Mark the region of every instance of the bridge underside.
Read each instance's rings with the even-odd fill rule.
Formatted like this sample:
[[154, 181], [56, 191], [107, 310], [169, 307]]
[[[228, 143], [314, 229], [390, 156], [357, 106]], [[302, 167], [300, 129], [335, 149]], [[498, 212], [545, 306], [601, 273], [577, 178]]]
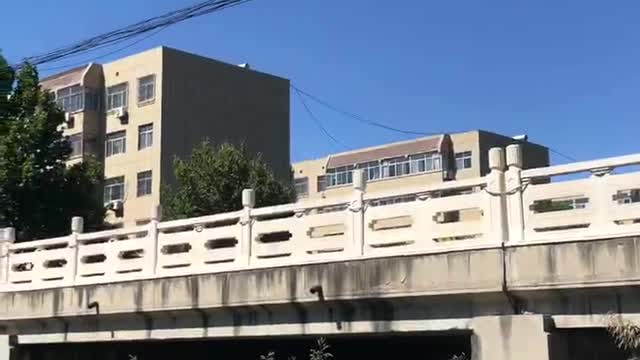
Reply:
[[[548, 359], [551, 353], [557, 353], [553, 359], [562, 359], [581, 338], [570, 335], [584, 329], [605, 327], [605, 314], [613, 312], [640, 319], [639, 286], [640, 271], [635, 259], [640, 257], [637, 237], [554, 244], [538, 244], [507, 248], [487, 248], [454, 252], [353, 261], [149, 280], [102, 285], [0, 294], [0, 325], [19, 347], [40, 344], [91, 343], [142, 341], [252, 339], [268, 336], [296, 337], [305, 336], [367, 336], [385, 334], [432, 336], [446, 334], [467, 334], [476, 359]], [[532, 347], [537, 350], [524, 357], [519, 349]]]

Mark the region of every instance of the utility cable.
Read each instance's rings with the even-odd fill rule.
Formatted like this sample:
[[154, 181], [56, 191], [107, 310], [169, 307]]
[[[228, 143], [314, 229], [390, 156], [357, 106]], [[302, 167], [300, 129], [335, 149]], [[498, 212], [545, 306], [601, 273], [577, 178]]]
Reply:
[[308, 106], [300, 92], [295, 87], [294, 89], [296, 92], [301, 103], [309, 116], [322, 131], [324, 134], [336, 144], [342, 147], [347, 148], [345, 145], [338, 140], [330, 133], [313, 113]]
[[374, 121], [366, 119], [350, 112], [341, 109], [325, 101], [310, 93], [299, 88], [292, 84], [291, 85], [292, 88], [299, 93], [303, 94], [309, 98], [313, 100], [319, 104], [333, 111], [356, 120], [363, 123], [380, 128], [391, 131], [404, 134], [411, 135], [431, 136], [436, 135], [441, 135], [442, 132], [437, 133], [435, 132], [425, 132], [406, 130], [394, 127]]

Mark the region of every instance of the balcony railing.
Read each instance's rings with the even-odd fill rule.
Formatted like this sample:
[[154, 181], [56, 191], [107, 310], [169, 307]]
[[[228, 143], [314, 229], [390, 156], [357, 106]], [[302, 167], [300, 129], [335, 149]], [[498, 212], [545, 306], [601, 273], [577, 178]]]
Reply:
[[[220, 272], [403, 255], [432, 253], [507, 246], [521, 246], [533, 243], [573, 241], [640, 235], [640, 172], [617, 172], [618, 168], [640, 164], [640, 154], [522, 171], [521, 150], [516, 144], [507, 147], [506, 166], [503, 149], [492, 149], [489, 153], [491, 172], [484, 177], [367, 194], [365, 175], [361, 172], [355, 172], [352, 194], [346, 198], [328, 199], [254, 209], [253, 190], [244, 190], [242, 211], [160, 223], [157, 208], [148, 225], [94, 233], [82, 233], [82, 218], [73, 218], [70, 236], [14, 244], [15, 229], [5, 229], [0, 244], [0, 291], [7, 292]], [[572, 178], [555, 181], [554, 176], [588, 173], [588, 178]]]

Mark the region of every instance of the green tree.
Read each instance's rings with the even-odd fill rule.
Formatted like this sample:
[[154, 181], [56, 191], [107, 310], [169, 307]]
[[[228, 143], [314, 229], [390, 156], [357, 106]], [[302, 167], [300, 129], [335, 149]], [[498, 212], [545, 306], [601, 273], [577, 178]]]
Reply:
[[[57, 106], [48, 92], [40, 89], [37, 68], [25, 63], [16, 76], [12, 71], [2, 72], [0, 89], [9, 89], [10, 95], [0, 116], [0, 205], [0, 227], [16, 227], [19, 241], [58, 236], [68, 233], [71, 216], [83, 216], [88, 228], [102, 224], [104, 216], [104, 211], [100, 193], [102, 177], [101, 166], [94, 160], [88, 160], [82, 163], [68, 167], [66, 163], [71, 153], [71, 148], [67, 138], [57, 128], [64, 120], [64, 114]], [[0, 64], [6, 64], [5, 60], [1, 59]]]
[[238, 210], [242, 208], [241, 199], [243, 189], [250, 188], [255, 190], [256, 202], [257, 207], [281, 204], [291, 202], [294, 198], [294, 192], [291, 186], [278, 181], [264, 161], [258, 156], [251, 156], [244, 146], [238, 147], [226, 143], [214, 148], [207, 140], [195, 147], [187, 160], [176, 158], [174, 162], [174, 169], [176, 181], [175, 189], [165, 186], [163, 190], [162, 199], [164, 218], [171, 219], [193, 217]]

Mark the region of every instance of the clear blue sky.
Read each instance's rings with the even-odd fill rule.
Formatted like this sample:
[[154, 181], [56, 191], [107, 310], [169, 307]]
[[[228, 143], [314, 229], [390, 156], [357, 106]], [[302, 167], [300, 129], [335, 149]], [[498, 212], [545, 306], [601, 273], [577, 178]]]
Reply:
[[[480, 128], [511, 135], [527, 133], [531, 139], [581, 160], [639, 152], [640, 146], [640, 1], [545, 0], [527, 1], [381, 1], [359, 0], [339, 1], [255, 0], [242, 6], [178, 24], [105, 61], [159, 45], [165, 45], [234, 63], [249, 62], [254, 68], [291, 79], [294, 84], [336, 105], [367, 118], [401, 128], [427, 132], [450, 132]], [[4, 3], [0, 24], [0, 47], [11, 62], [195, 2], [191, 0], [115, 0], [103, 1], [59, 0], [21, 0]], [[326, 110], [310, 101], [311, 108], [330, 132], [350, 149], [411, 137], [367, 126]], [[321, 133], [292, 93], [292, 160], [299, 160], [319, 157], [345, 148], [334, 144]], [[77, 62], [92, 56], [85, 56], [47, 65], [42, 68]], [[556, 163], [567, 162], [562, 157], [553, 156]]]

